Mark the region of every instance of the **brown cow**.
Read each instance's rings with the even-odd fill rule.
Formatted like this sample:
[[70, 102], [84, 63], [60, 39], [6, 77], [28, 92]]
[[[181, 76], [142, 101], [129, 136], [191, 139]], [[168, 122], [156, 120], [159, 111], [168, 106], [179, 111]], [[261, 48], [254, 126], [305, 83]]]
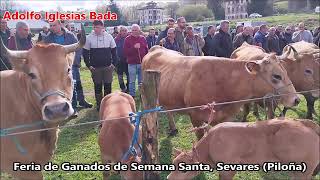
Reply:
[[[31, 124], [39, 121], [44, 124], [31, 128], [57, 127], [62, 120], [67, 120], [74, 112], [70, 102], [72, 98], [72, 81], [71, 66], [74, 60], [70, 56], [71, 53], [80, 48], [85, 44], [85, 36], [83, 26], [81, 39], [78, 43], [63, 46], [55, 44], [43, 45], [37, 45], [27, 51], [11, 51], [6, 48], [1, 39], [1, 54], [7, 55], [10, 60], [16, 65], [19, 65], [20, 69], [10, 70], [0, 72], [1, 84], [0, 88], [1, 92], [1, 124], [0, 128], [4, 129], [27, 124]], [[6, 172], [20, 179], [43, 179], [42, 171], [13, 171], [13, 162], [19, 162], [25, 164], [32, 162], [43, 165], [51, 159], [55, 149], [58, 136], [58, 129], [11, 136], [1, 137], [1, 171]], [[18, 144], [26, 150], [26, 154], [21, 154], [18, 150]], [[16, 138], [18, 142], [15, 144], [12, 137]]]
[[[316, 60], [320, 65], [320, 51], [319, 47], [312, 43], [310, 43], [303, 41], [299, 41], [301, 42], [298, 42], [291, 44], [297, 51], [298, 53], [309, 54], [313, 54], [316, 59]], [[315, 100], [319, 98], [320, 97], [315, 97], [310, 93], [305, 93], [303, 94], [307, 102], [307, 114], [306, 118], [308, 119], [312, 119], [312, 114], [315, 113], [314, 106]], [[318, 81], [316, 89], [319, 89], [320, 87], [320, 81]], [[282, 114], [285, 115], [287, 108], [285, 107]], [[284, 47], [284, 52], [288, 50], [288, 47]], [[319, 73], [318, 76], [319, 77], [320, 77]], [[313, 72], [314, 74], [316, 73], [314, 72]], [[319, 66], [318, 67], [319, 69]]]
[[[320, 64], [315, 59], [314, 54], [306, 53], [298, 53], [294, 47], [288, 44], [285, 48], [284, 54], [289, 54], [287, 58], [282, 59], [281, 64], [285, 67], [292, 82], [294, 86], [297, 91], [305, 91], [317, 89], [319, 87], [320, 79]], [[232, 53], [231, 58], [247, 61], [258, 59], [262, 59], [268, 55], [261, 47], [250, 45], [245, 43], [237, 49]], [[274, 118], [274, 113], [275, 105], [272, 109], [272, 105], [270, 101], [268, 101], [268, 118]], [[247, 104], [244, 109], [245, 109], [243, 121], [246, 121], [246, 117], [249, 112], [249, 107]], [[314, 91], [310, 93], [315, 97], [319, 97], [320, 91]], [[293, 53], [290, 53], [292, 49]]]
[[[128, 150], [131, 143], [132, 138], [134, 130], [134, 125], [130, 123], [130, 118], [122, 118], [124, 119], [112, 120], [108, 120], [103, 122], [99, 135], [98, 143], [100, 147], [101, 157], [103, 163], [110, 163], [121, 162], [124, 155]], [[129, 95], [125, 93], [119, 92], [115, 92], [104, 97], [101, 103], [100, 113], [100, 119], [108, 119], [124, 117], [128, 117], [129, 113], [136, 111], [135, 103], [133, 98]], [[142, 179], [142, 171], [121, 171], [120, 173], [125, 179], [130, 180], [137, 180]], [[129, 160], [125, 160], [128, 165], [132, 161], [140, 163], [141, 159], [137, 156], [134, 160], [129, 156]], [[107, 179], [109, 176], [109, 171], [104, 171], [104, 179]], [[141, 136], [140, 136], [139, 143], [141, 143]], [[139, 134], [141, 135], [141, 129]], [[138, 149], [138, 147], [135, 148]]]
[[[188, 107], [206, 104], [214, 101], [218, 103], [264, 96], [268, 93], [275, 91], [278, 93], [291, 93], [290, 95], [282, 96], [281, 101], [287, 106], [293, 106], [299, 103], [299, 99], [293, 86], [289, 78], [285, 69], [281, 67], [275, 55], [269, 55], [262, 60], [246, 62], [240, 61], [236, 61], [225, 58], [204, 56], [200, 57], [189, 56], [189, 57], [184, 56], [177, 52], [169, 50], [159, 46], [154, 46], [144, 58], [142, 65], [143, 70], [157, 70], [161, 72], [159, 95], [159, 103], [167, 109]], [[243, 103], [234, 103], [226, 105], [217, 106], [215, 116], [212, 125], [226, 121], [230, 121], [233, 116], [239, 111]], [[197, 127], [202, 125], [204, 121], [208, 119], [210, 111], [203, 111], [198, 109], [194, 109], [184, 113], [190, 114], [193, 126]], [[175, 130], [174, 120], [169, 115], [169, 124], [171, 130]], [[203, 132], [200, 131], [196, 133], [199, 140], [202, 136]]]
[[[225, 164], [258, 164], [262, 171], [262, 165], [266, 162], [277, 162], [283, 164], [288, 164], [292, 162], [299, 164], [305, 161], [307, 168], [303, 174], [301, 171], [292, 172], [292, 179], [303, 180], [311, 179], [313, 173], [319, 163], [319, 146], [320, 126], [309, 120], [299, 119], [271, 119], [273, 120], [261, 121], [255, 123], [239, 122], [225, 122], [211, 128], [207, 134], [201, 140], [197, 142], [192, 151], [186, 152], [176, 151], [177, 156], [173, 161], [177, 168], [180, 162], [184, 162], [187, 164], [196, 164], [201, 163], [208, 164], [218, 170], [220, 180], [231, 180], [237, 171], [225, 171], [221, 170], [217, 163], [221, 162]], [[170, 173], [167, 178], [170, 180], [186, 180], [191, 179], [200, 173], [199, 171], [189, 171], [185, 172], [176, 170]]]

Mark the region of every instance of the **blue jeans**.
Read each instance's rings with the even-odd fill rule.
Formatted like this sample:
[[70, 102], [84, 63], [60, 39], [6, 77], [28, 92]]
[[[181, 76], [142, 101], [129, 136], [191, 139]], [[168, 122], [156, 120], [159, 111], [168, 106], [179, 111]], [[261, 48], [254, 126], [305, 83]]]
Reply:
[[72, 103], [72, 107], [75, 108], [77, 107], [77, 88], [76, 90], [77, 84], [77, 79], [81, 79], [80, 78], [79, 68], [72, 66], [72, 73], [73, 81], [72, 79], [73, 83], [73, 90]]
[[141, 64], [128, 64], [129, 78], [129, 93], [131, 96], [135, 96], [136, 95], [135, 92], [136, 77], [138, 77], [138, 84], [141, 84], [142, 83], [142, 79]]

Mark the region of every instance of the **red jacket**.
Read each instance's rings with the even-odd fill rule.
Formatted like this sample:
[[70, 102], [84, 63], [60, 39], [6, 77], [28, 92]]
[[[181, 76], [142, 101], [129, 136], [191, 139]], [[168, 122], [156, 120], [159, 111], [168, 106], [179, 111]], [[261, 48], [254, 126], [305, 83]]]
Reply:
[[[131, 35], [130, 35], [128, 36], [127, 36], [124, 42], [124, 55], [127, 59], [127, 63], [130, 64], [141, 64], [143, 58], [148, 52], [148, 47], [147, 42], [144, 36], [135, 37]], [[135, 43], [140, 43], [140, 48], [138, 49], [134, 48], [134, 44], [137, 44]], [[140, 53], [140, 58], [139, 56]]]

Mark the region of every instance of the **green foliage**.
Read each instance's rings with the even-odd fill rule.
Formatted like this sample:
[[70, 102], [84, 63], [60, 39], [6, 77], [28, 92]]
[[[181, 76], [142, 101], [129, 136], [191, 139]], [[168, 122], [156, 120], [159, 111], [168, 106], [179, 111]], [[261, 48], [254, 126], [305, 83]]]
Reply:
[[208, 0], [208, 5], [207, 5], [209, 9], [211, 9], [214, 14], [214, 16], [216, 20], [220, 20], [225, 19], [225, 12], [223, 4], [223, 0]]
[[255, 0], [250, 0], [252, 1], [248, 4], [247, 11], [248, 9], [248, 14], [254, 13], [258, 13], [262, 15], [263, 16], [269, 16], [273, 14], [273, 4], [268, 2], [269, 1]]
[[285, 14], [289, 12], [288, 9], [288, 1], [286, 0], [284, 1], [279, 1], [274, 3], [274, 13], [277, 14]]
[[119, 8], [114, 0], [110, 0], [110, 5], [108, 5], [106, 11], [111, 11], [112, 13], [116, 13], [118, 18], [116, 21], [109, 21], [107, 20], [103, 23], [105, 23], [105, 26], [113, 26], [124, 25], [128, 25], [123, 16]]
[[206, 6], [202, 5], [187, 5], [178, 9], [177, 14], [179, 16], [184, 16], [188, 22], [197, 21], [201, 21], [205, 19], [203, 18], [208, 18], [213, 17], [213, 14]]

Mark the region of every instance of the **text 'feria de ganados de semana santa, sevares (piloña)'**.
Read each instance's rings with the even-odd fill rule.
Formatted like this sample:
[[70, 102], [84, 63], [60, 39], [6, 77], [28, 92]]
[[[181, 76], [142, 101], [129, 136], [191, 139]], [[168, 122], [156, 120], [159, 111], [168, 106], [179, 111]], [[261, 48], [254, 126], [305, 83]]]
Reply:
[[50, 12], [45, 12], [44, 16], [43, 18], [40, 12], [29, 11], [25, 12], [14, 12], [12, 13], [8, 11], [6, 11], [3, 15], [3, 19], [8, 20], [39, 20], [44, 18], [44, 19], [50, 21], [48, 22], [52, 22], [56, 20], [112, 20], [117, 20], [118, 17], [117, 14], [110, 11], [108, 11], [105, 13], [99, 13], [92, 11], [91, 10], [88, 14], [84, 13], [70, 13]]

